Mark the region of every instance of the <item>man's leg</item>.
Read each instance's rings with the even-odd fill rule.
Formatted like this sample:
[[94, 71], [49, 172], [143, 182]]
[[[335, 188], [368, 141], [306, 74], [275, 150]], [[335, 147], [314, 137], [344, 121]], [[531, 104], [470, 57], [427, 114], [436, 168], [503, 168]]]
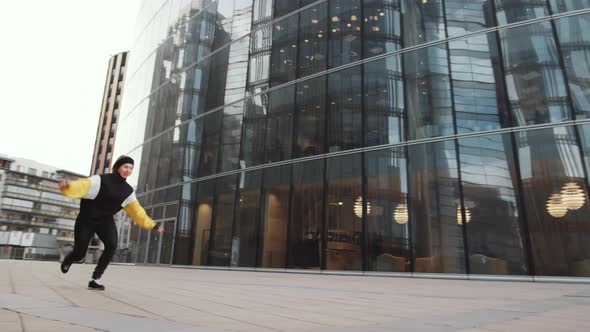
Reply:
[[102, 275], [110, 262], [114, 256], [118, 241], [118, 236], [116, 227], [114, 221], [107, 221], [101, 223], [97, 225], [96, 232], [99, 238], [103, 243], [105, 248], [99, 259], [98, 263], [95, 269], [92, 278], [97, 281]]
[[84, 258], [90, 241], [94, 233], [94, 224], [91, 222], [77, 218], [75, 223], [74, 234], [74, 247], [73, 251], [68, 254], [64, 259], [61, 265], [61, 269], [63, 273], [67, 273], [69, 270], [71, 264]]

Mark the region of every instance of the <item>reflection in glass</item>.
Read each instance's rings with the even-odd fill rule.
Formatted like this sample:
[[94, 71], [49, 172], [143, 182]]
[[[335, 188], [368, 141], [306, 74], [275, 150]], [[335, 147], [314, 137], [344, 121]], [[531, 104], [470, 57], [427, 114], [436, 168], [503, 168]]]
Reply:
[[292, 154], [293, 112], [295, 93], [295, 85], [291, 85], [284, 88], [270, 92], [269, 101], [269, 108], [266, 125], [265, 150], [265, 162], [273, 162], [291, 159]]
[[213, 233], [211, 237], [211, 244], [209, 248], [209, 258], [208, 265], [219, 266], [229, 266], [231, 257], [232, 247], [234, 243], [232, 236], [236, 187], [237, 180], [239, 175], [235, 174], [219, 178], [216, 180], [216, 190], [215, 194], [216, 198], [213, 213]]
[[[590, 228], [588, 227], [590, 219], [590, 208], [588, 204], [588, 194], [580, 152], [576, 139], [576, 134], [573, 127], [555, 127], [555, 128], [526, 131], [516, 133], [516, 137], [526, 212], [528, 218], [530, 238], [536, 275], [566, 276], [590, 276]], [[569, 187], [577, 187], [583, 205], [571, 206], [568, 201]]]
[[455, 142], [451, 140], [439, 142], [408, 146], [409, 167], [410, 197], [409, 201], [414, 251], [414, 272], [445, 273], [465, 273], [465, 250], [463, 244], [462, 230], [457, 217], [457, 208], [460, 204], [455, 146]]
[[518, 207], [517, 193], [518, 183], [515, 177], [516, 171], [510, 134], [505, 134], [459, 139], [459, 154], [463, 196], [466, 215], [468, 211], [470, 218], [466, 224], [469, 253], [470, 273], [479, 274], [524, 274], [528, 273], [523, 236], [524, 232], [521, 226], [521, 219]]
[[223, 120], [221, 133], [220, 160], [220, 172], [224, 172], [237, 169], [239, 168], [239, 164], [240, 142], [241, 138], [243, 102], [238, 102], [226, 107], [223, 111]]
[[361, 154], [355, 154], [327, 159], [326, 179], [328, 187], [326, 220], [326, 243], [327, 247], [326, 270], [362, 270], [362, 238], [363, 208], [362, 185], [362, 164]]
[[[590, 14], [562, 18], [555, 21], [560, 48], [568, 81], [569, 89], [577, 119], [586, 118], [590, 117], [590, 36], [587, 31], [590, 31]], [[586, 3], [590, 6], [590, 0]]]
[[404, 1], [402, 8], [402, 18], [404, 29], [402, 30], [403, 34], [403, 41], [404, 47], [409, 47], [419, 45], [424, 43], [443, 39], [446, 37], [443, 7], [443, 1]]
[[364, 90], [365, 96], [364, 100], [365, 118], [365, 145], [370, 146], [386, 144], [398, 143], [405, 139], [405, 127], [404, 87], [400, 57], [396, 55], [379, 60], [367, 63], [364, 68]]
[[363, 31], [364, 53], [363, 57], [367, 58], [381, 54], [395, 51], [401, 48], [401, 9], [400, 0], [365, 0], [363, 3]]
[[498, 58], [496, 33], [490, 33], [474, 37], [453, 41], [449, 43], [450, 58], [452, 77], [453, 95], [458, 133], [491, 130], [509, 126], [509, 119], [505, 99], [503, 77]]
[[408, 190], [407, 183], [407, 161], [404, 147], [375, 151], [366, 153], [365, 165], [367, 176], [366, 183], [367, 200], [370, 204], [371, 208], [367, 216], [366, 226], [367, 236], [367, 254], [368, 270], [377, 271], [411, 272], [410, 219], [408, 208], [407, 195]]
[[174, 244], [173, 263], [178, 264], [187, 265], [191, 264], [191, 249], [196, 238], [194, 237], [197, 218], [196, 217], [197, 184], [182, 184], [181, 197], [177, 217]]
[[257, 259], [258, 247], [260, 240], [259, 236], [258, 223], [260, 212], [260, 191], [262, 180], [262, 171], [257, 171], [242, 173], [240, 179], [235, 226], [236, 242], [232, 248], [232, 259], [231, 257], [232, 266], [249, 267], [257, 267]]
[[590, 8], [590, 0], [550, 0], [551, 9], [554, 14], [557, 13], [565, 12], [582, 9]]
[[499, 25], [503, 25], [522, 21], [537, 18], [545, 17], [549, 15], [546, 1], [530, 0], [495, 0], [497, 21]]
[[271, 86], [276, 86], [290, 81], [296, 78], [297, 44], [297, 37], [298, 15], [293, 15], [278, 22], [273, 25], [271, 61], [270, 76]]
[[[326, 20], [327, 12], [327, 2], [324, 2], [300, 13], [299, 24], [298, 54], [297, 77], [301, 77], [325, 70], [327, 63], [326, 55], [327, 53], [327, 30], [328, 28]], [[296, 41], [293, 38], [292, 42]]]
[[202, 149], [199, 170], [199, 177], [215, 174], [217, 171], [217, 165], [219, 149], [221, 126], [223, 117], [221, 112], [215, 112], [204, 117], [204, 126], [202, 142]]
[[291, 215], [289, 228], [288, 268], [320, 269], [321, 265], [321, 256], [322, 227], [324, 211], [323, 206], [323, 195], [324, 191], [323, 178], [324, 160], [313, 161], [295, 164], [293, 168], [293, 185], [291, 203]]
[[264, 153], [266, 125], [266, 117], [268, 106], [268, 94], [261, 94], [245, 100], [246, 103], [243, 120], [242, 147], [241, 168], [254, 166], [265, 163]]
[[330, 1], [329, 12], [329, 38], [330, 36], [328, 55], [329, 53], [329, 67], [333, 68], [342, 65], [356, 61], [360, 59], [362, 50], [361, 31], [361, 9], [359, 0], [334, 0]]
[[197, 199], [194, 206], [196, 207], [194, 224], [193, 226], [194, 232], [193, 237], [194, 241], [193, 252], [189, 257], [192, 257], [191, 265], [208, 265], [209, 261], [208, 259], [209, 255], [210, 245], [211, 228], [213, 213], [213, 207], [216, 179], [210, 179], [212, 180], [203, 181], [198, 183]]
[[291, 176], [291, 165], [282, 166], [264, 169], [263, 174], [262, 204], [260, 208], [261, 215], [261, 228], [262, 248], [261, 267], [272, 268], [283, 268], [286, 266], [287, 246], [287, 234], [289, 210], [289, 191]]
[[325, 106], [326, 76], [321, 77], [305, 81], [297, 85], [294, 119], [294, 158], [316, 155], [324, 152], [325, 118]]
[[328, 133], [328, 152], [332, 152], [352, 149], [362, 147], [362, 124], [361, 69], [359, 65], [351, 68], [335, 72], [328, 75], [328, 113], [327, 117]]
[[550, 22], [540, 22], [534, 24], [500, 31], [500, 37], [502, 48], [508, 95], [515, 124], [520, 126], [570, 120], [570, 112], [563, 73], [560, 65]]
[[437, 45], [403, 54], [405, 92], [407, 109], [409, 137], [410, 140], [449, 135], [454, 133], [452, 113], [452, 103], [449, 74], [448, 57], [446, 46]]

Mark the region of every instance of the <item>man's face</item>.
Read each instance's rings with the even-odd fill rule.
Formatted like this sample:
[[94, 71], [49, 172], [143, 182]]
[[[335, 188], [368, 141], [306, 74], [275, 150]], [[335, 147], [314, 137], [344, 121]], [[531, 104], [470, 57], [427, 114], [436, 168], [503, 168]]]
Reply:
[[126, 163], [119, 167], [118, 170], [119, 175], [123, 178], [126, 179], [132, 174], [134, 166], [132, 164], [128, 163]]

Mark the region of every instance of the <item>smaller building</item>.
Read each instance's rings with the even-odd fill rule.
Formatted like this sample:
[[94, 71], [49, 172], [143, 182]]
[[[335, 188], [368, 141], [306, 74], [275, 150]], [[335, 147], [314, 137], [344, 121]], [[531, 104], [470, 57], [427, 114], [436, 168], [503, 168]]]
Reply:
[[29, 259], [57, 259], [69, 248], [73, 247], [74, 235], [74, 224], [79, 208], [79, 201], [63, 196], [58, 189], [58, 182], [62, 179], [73, 180], [84, 176], [78, 174], [39, 163], [31, 160], [18, 158], [12, 159], [0, 154], [0, 258]]

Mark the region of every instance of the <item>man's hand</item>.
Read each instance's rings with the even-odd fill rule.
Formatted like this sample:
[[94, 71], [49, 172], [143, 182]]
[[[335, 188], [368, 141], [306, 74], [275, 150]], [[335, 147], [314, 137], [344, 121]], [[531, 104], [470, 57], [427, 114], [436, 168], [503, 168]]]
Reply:
[[161, 223], [157, 223], [155, 227], [152, 229], [159, 233], [162, 233], [164, 230], [164, 228], [162, 224]]
[[67, 180], [62, 180], [59, 182], [59, 186], [60, 190], [63, 190], [68, 188], [69, 186], [69, 184]]

